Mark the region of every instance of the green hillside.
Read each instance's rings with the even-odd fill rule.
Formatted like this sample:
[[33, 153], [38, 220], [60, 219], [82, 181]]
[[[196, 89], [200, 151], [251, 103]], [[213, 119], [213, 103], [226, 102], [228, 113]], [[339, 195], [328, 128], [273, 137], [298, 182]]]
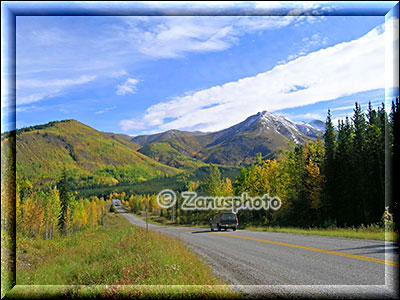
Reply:
[[[178, 174], [180, 170], [162, 164], [134, 150], [135, 146], [129, 141], [109, 136], [75, 120], [66, 120], [22, 129], [17, 131], [16, 145], [17, 149], [17, 174], [29, 179], [32, 183], [45, 185], [57, 181], [64, 167], [73, 179], [76, 188], [100, 185], [113, 185], [121, 183], [130, 183], [142, 181], [161, 176]], [[8, 142], [7, 133], [2, 138], [2, 145]]]
[[[274, 159], [283, 150], [287, 149], [291, 141], [287, 138], [275, 132], [271, 131], [266, 134], [264, 133], [261, 134], [253, 131], [247, 131], [242, 133], [232, 136], [215, 145], [204, 148], [197, 156], [202, 157], [206, 163], [212, 163], [235, 166], [248, 165], [254, 162], [254, 158], [257, 153], [261, 153], [262, 155]], [[308, 140], [300, 140], [304, 142]]]
[[170, 143], [166, 142], [155, 142], [145, 146], [139, 150], [139, 152], [157, 161], [167, 165], [173, 167], [180, 169], [190, 170], [191, 169], [195, 169], [200, 167], [205, 166], [205, 164], [191, 157], [183, 155], [179, 151], [172, 147]]
[[132, 149], [136, 151], [142, 147], [142, 146], [132, 141], [130, 136], [122, 134], [116, 134], [112, 133], [104, 132], [106, 135], [114, 139], [120, 143], [127, 146]]
[[131, 138], [132, 141], [143, 146], [144, 146], [150, 143], [159, 142], [165, 141], [177, 138], [194, 137], [206, 135], [208, 135], [208, 133], [201, 132], [195, 131], [193, 132], [177, 130], [169, 130], [167, 131], [155, 134], [147, 135], [141, 135]]
[[196, 157], [199, 152], [205, 147], [213, 141], [214, 135], [213, 133], [205, 135], [197, 136], [186, 136], [178, 137], [164, 141], [170, 144], [172, 148], [176, 149], [180, 153], [186, 156]]

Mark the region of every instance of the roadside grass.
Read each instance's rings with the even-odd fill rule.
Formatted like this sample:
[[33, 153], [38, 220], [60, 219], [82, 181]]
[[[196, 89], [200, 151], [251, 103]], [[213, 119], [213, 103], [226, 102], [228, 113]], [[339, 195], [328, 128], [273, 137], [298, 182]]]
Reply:
[[[205, 228], [209, 228], [209, 226], [198, 224], [178, 224], [174, 221], [170, 220], [165, 217], [160, 217], [159, 215], [153, 214], [148, 214], [148, 222], [149, 224], [160, 225], [173, 226], [182, 227], [186, 227], [191, 226], [189, 227]], [[131, 212], [128, 210], [125, 211], [145, 220], [146, 215], [144, 211], [134, 214], [136, 213]]]
[[58, 299], [62, 298], [81, 299], [118, 299], [122, 298], [131, 299], [220, 299], [241, 299], [244, 297], [240, 294], [231, 292], [228, 286], [224, 285], [132, 285], [39, 285], [16, 285], [6, 296], [7, 299]]
[[[170, 237], [154, 231], [150, 231], [131, 225], [121, 214], [106, 214], [103, 226], [96, 229], [89, 229], [64, 237], [52, 240], [33, 239], [17, 236], [17, 285], [21, 285], [21, 289], [28, 285], [55, 285], [62, 289], [62, 285], [168, 285], [194, 285], [185, 296], [192, 296], [191, 291], [202, 294], [209, 292], [216, 297], [230, 298], [239, 296], [230, 290], [228, 286], [218, 286], [228, 284], [215, 277], [209, 267], [204, 264], [200, 257], [178, 239]], [[129, 290], [131, 291], [118, 290], [117, 294], [124, 293], [141, 295], [147, 290], [156, 295], [171, 291], [167, 288], [160, 287], [153, 289], [142, 287]], [[101, 287], [93, 290], [97, 293], [109, 292], [110, 287]], [[71, 293], [85, 293], [80, 290], [70, 289]], [[197, 284], [207, 287], [203, 289], [195, 288]], [[86, 292], [91, 289], [86, 286]], [[18, 288], [13, 294], [18, 294]], [[33, 286], [24, 289], [33, 289]], [[215, 286], [211, 288], [206, 286]]]
[[[263, 227], [259, 226], [244, 226], [239, 223], [239, 229], [258, 231], [276, 232], [285, 233], [328, 236], [346, 238], [354, 238], [361, 239], [378, 240], [396, 242], [398, 241], [398, 232], [386, 231], [382, 227], [373, 225], [357, 227], [339, 228], [334, 227], [328, 228], [302, 228], [290, 227], [268, 226]], [[163, 225], [184, 227], [191, 226], [189, 227], [209, 228], [209, 226], [194, 224], [177, 224], [165, 217], [149, 214], [148, 217], [148, 223], [156, 225]], [[144, 221], [145, 215], [143, 211], [141, 214], [132, 214], [143, 219]]]
[[371, 226], [366, 227], [364, 226], [357, 228], [352, 227], [350, 228], [306, 228], [306, 229], [290, 227], [280, 227], [270, 226], [264, 227], [248, 226], [243, 228], [247, 230], [262, 231], [274, 232], [289, 233], [300, 234], [317, 235], [337, 237], [362, 239], [377, 240], [397, 242], [398, 240], [398, 233], [390, 231], [386, 231], [382, 228]]

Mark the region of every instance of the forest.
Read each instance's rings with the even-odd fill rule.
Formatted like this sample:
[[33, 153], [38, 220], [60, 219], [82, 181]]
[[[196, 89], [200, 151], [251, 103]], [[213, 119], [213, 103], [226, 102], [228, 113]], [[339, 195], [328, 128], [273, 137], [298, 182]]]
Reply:
[[[218, 167], [210, 164], [208, 177], [202, 181], [185, 180], [185, 190], [216, 196], [225, 196], [240, 195], [245, 191], [251, 196], [260, 196], [267, 193], [271, 196], [278, 196], [282, 202], [282, 207], [276, 212], [262, 210], [254, 211], [239, 211], [238, 216], [243, 224], [260, 226], [264, 225], [306, 227], [354, 227], [372, 225], [383, 226], [386, 220], [397, 220], [398, 200], [395, 179], [399, 175], [389, 167], [397, 165], [399, 152], [398, 146], [399, 118], [399, 99], [392, 102], [391, 113], [387, 115], [384, 105], [374, 110], [370, 102], [367, 112], [363, 112], [360, 105], [356, 102], [353, 117], [339, 120], [336, 128], [332, 121], [330, 111], [327, 116], [325, 133], [315, 141], [294, 145], [277, 159], [269, 160], [257, 155], [256, 162], [247, 168], [242, 167], [239, 175], [232, 181], [227, 177], [222, 177]], [[183, 224], [204, 223], [217, 212], [212, 211], [192, 212], [180, 211], [179, 198], [175, 207], [177, 221]], [[138, 203], [143, 203], [143, 196], [131, 196], [128, 204], [134, 212], [138, 211]], [[169, 213], [158, 209], [159, 214]], [[389, 200], [393, 189], [393, 201]], [[385, 195], [389, 196], [386, 203]], [[149, 199], [155, 199], [154, 195]]]
[[[276, 159], [266, 159], [259, 154], [252, 165], [240, 168], [240, 174], [232, 180], [227, 176], [222, 176], [218, 166], [212, 164], [208, 166], [206, 174], [199, 180], [187, 174], [179, 176], [179, 190], [195, 191], [202, 195], [223, 196], [241, 195], [245, 191], [251, 196], [260, 196], [267, 193], [271, 196], [278, 196], [282, 202], [282, 207], [277, 211], [265, 210], [239, 211], [238, 216], [241, 224], [260, 226], [268, 226], [321, 227], [321, 228], [363, 226], [374, 224], [382, 226], [388, 218], [391, 222], [398, 219], [397, 211], [398, 207], [396, 185], [388, 180], [398, 175], [389, 171], [396, 171], [384, 166], [394, 165], [398, 162], [399, 148], [398, 142], [399, 122], [399, 99], [392, 101], [391, 113], [388, 115], [383, 104], [375, 110], [370, 103], [365, 113], [357, 102], [352, 117], [339, 120], [336, 127], [333, 123], [331, 114], [328, 110], [325, 133], [314, 141], [293, 145]], [[105, 214], [112, 199], [119, 198], [127, 209], [138, 214], [142, 211], [170, 219], [174, 219], [177, 224], [205, 224], [217, 211], [185, 211], [180, 209], [181, 197], [179, 197], [174, 209], [162, 209], [157, 205], [155, 193], [132, 193], [124, 191], [78, 198], [77, 192], [73, 188], [65, 170], [58, 183], [52, 187], [43, 190], [34, 188], [28, 180], [17, 181], [16, 213], [18, 230], [29, 237], [40, 236], [46, 239], [101, 224]], [[393, 188], [393, 202], [385, 202], [385, 195], [390, 196]], [[169, 180], [165, 180], [163, 188], [171, 188], [168, 184]]]

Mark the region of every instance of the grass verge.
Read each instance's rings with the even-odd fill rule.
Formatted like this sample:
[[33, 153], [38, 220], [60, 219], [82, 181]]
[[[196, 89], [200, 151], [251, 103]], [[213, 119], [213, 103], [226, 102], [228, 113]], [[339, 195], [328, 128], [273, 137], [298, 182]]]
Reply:
[[[193, 288], [188, 287], [186, 296], [192, 296], [192, 292], [212, 295], [226, 298], [238, 297], [226, 286], [218, 286], [227, 284], [213, 275], [211, 269], [194, 253], [179, 240], [150, 230], [147, 235], [144, 229], [131, 225], [124, 217], [118, 214], [108, 214], [105, 218], [105, 225], [96, 229], [88, 229], [68, 236], [53, 240], [30, 239], [19, 236], [17, 240], [17, 284], [22, 286], [16, 287], [6, 296], [21, 298], [21, 293], [18, 289], [33, 291], [36, 296], [38, 288], [33, 285], [55, 285], [55, 290], [50, 289], [43, 292], [51, 296], [53, 292], [62, 291], [78, 295], [87, 293], [96, 295], [109, 292], [114, 288], [101, 285], [134, 285], [138, 288], [114, 290], [116, 294], [141, 295], [147, 291], [152, 295], [167, 294], [173, 290], [179, 295], [184, 288], [177, 288], [183, 285], [193, 285]], [[98, 287], [85, 287], [84, 291], [75, 285], [95, 285]], [[152, 289], [146, 285], [166, 285]], [[168, 285], [177, 287], [171, 290]], [[206, 286], [203, 289], [195, 286]]]
[[[148, 215], [148, 222], [149, 224], [160, 225], [172, 226], [181, 227], [190, 227], [205, 228], [209, 228], [209, 226], [196, 224], [178, 224], [174, 221], [170, 220], [165, 217], [161, 217], [157, 215], [149, 214]], [[142, 212], [138, 214], [133, 213], [126, 210], [126, 212], [130, 213], [144, 220], [145, 222], [145, 216], [146, 218], [145, 212]]]
[[[258, 231], [278, 232], [285, 233], [316, 235], [337, 237], [346, 238], [353, 238], [362, 239], [377, 240], [397, 242], [398, 240], [398, 233], [390, 231], [386, 231], [382, 228], [373, 226], [354, 228], [355, 227], [347, 228], [304, 228], [288, 227], [268, 226], [264, 227], [252, 226], [245, 226], [239, 225], [239, 229]], [[148, 223], [157, 225], [180, 226], [186, 227], [186, 226], [202, 228], [209, 228], [209, 226], [188, 224], [179, 224], [179, 225], [164, 217], [160, 217], [156, 215], [148, 215]], [[145, 215], [141, 214], [136, 216], [144, 219]]]
[[118, 299], [122, 298], [131, 299], [218, 299], [239, 299], [244, 298], [239, 294], [235, 294], [231, 292], [228, 286], [224, 285], [153, 285], [89, 285], [55, 285], [51, 286], [35, 285], [17, 285], [7, 294], [6, 299], [61, 299], [65, 298], [92, 299]]
[[394, 232], [385, 232], [384, 229], [378, 229], [376, 228], [372, 229], [367, 227], [355, 228], [329, 228], [325, 229], [315, 228], [304, 229], [300, 228], [286, 227], [283, 228], [279, 227], [260, 227], [249, 226], [247, 227], [243, 228], [247, 230], [262, 231], [275, 232], [288, 233], [301, 234], [316, 235], [337, 237], [362, 239], [377, 240], [398, 242], [398, 233]]

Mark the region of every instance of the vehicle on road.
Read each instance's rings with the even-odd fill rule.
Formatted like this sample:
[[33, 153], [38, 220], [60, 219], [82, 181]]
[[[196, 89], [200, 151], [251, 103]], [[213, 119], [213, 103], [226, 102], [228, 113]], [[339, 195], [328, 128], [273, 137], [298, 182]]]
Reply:
[[116, 206], [114, 207], [119, 207], [121, 204], [120, 200], [118, 199], [113, 199], [112, 201], [112, 205]]
[[238, 225], [238, 219], [236, 214], [232, 212], [224, 212], [217, 214], [214, 218], [210, 218], [210, 227], [211, 231], [212, 231], [216, 230], [221, 231], [222, 229], [227, 230], [230, 228], [235, 232]]

